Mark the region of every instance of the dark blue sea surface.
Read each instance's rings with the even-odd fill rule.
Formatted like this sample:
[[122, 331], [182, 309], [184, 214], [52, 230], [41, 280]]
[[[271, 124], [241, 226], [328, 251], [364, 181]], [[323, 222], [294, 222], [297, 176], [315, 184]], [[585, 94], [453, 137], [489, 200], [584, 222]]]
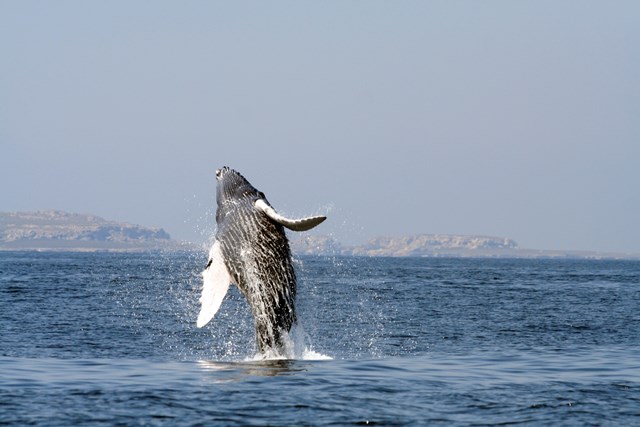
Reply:
[[536, 425], [640, 425], [640, 261], [305, 257], [297, 258], [299, 326], [291, 336], [295, 354], [288, 360], [263, 360], [257, 356], [249, 307], [233, 286], [212, 322], [202, 329], [196, 328], [202, 271], [207, 258], [205, 252], [143, 254], [27, 252], [0, 252], [0, 425], [417, 425], [424, 424], [467, 425], [525, 424]]

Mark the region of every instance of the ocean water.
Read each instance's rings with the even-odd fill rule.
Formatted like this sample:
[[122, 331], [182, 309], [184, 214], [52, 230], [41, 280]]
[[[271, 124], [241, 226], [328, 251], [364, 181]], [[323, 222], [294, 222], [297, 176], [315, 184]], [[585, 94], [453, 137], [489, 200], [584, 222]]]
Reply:
[[203, 252], [126, 254], [89, 253], [0, 252], [0, 425], [491, 425], [502, 424], [547, 425], [640, 425], [640, 262], [618, 261], [309, 257], [297, 258], [299, 327], [291, 335], [291, 360], [266, 360], [256, 355], [252, 322], [247, 304], [233, 286], [214, 320], [203, 329], [195, 328], [202, 271], [207, 258]]

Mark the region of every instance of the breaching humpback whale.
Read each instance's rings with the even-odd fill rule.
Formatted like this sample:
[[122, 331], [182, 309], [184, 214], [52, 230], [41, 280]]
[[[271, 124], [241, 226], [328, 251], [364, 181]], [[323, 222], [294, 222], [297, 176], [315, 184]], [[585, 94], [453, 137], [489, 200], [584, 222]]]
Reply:
[[290, 249], [284, 227], [296, 231], [307, 231], [325, 220], [326, 216], [314, 216], [301, 219], [289, 219], [277, 213], [267, 200], [264, 194], [256, 189], [238, 172], [225, 166], [216, 171], [217, 187], [217, 210], [216, 214], [217, 230], [214, 242], [210, 250], [208, 263], [202, 274], [204, 283], [200, 300], [201, 308], [196, 325], [201, 328], [210, 321], [218, 310], [230, 284], [234, 283], [248, 301], [253, 315], [258, 349], [263, 353], [270, 350], [280, 354], [283, 347], [283, 334], [289, 332], [296, 321], [295, 301], [296, 293], [296, 278], [292, 262]]

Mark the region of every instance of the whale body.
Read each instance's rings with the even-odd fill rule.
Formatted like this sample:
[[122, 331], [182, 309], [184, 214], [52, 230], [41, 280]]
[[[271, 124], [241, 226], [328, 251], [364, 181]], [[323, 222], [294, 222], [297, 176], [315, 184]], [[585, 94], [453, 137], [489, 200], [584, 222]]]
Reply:
[[325, 220], [326, 216], [315, 216], [299, 219], [289, 219], [277, 213], [267, 200], [264, 194], [251, 185], [240, 173], [226, 166], [216, 171], [217, 187], [216, 236], [209, 253], [208, 263], [203, 273], [203, 288], [200, 300], [201, 308], [196, 325], [201, 328], [210, 321], [218, 310], [231, 283], [235, 284], [247, 300], [253, 314], [257, 346], [260, 352], [274, 351], [278, 355], [283, 347], [283, 337], [296, 322], [295, 300], [296, 296], [296, 278], [292, 262], [290, 249], [284, 228], [299, 231], [309, 230]]

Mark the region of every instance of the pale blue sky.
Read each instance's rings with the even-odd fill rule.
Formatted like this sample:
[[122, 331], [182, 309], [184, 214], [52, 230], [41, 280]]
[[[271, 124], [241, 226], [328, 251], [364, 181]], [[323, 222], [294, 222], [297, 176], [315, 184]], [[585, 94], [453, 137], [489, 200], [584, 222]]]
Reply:
[[202, 240], [214, 230], [215, 169], [226, 164], [240, 171], [284, 214], [328, 213], [330, 219], [316, 230], [352, 244], [376, 235], [427, 233], [485, 234], [509, 237], [530, 248], [640, 252], [640, 1], [278, 1], [274, 2], [47, 1], [0, 0], [0, 207], [1, 211], [56, 209], [97, 214], [108, 218], [164, 228], [177, 239]]

